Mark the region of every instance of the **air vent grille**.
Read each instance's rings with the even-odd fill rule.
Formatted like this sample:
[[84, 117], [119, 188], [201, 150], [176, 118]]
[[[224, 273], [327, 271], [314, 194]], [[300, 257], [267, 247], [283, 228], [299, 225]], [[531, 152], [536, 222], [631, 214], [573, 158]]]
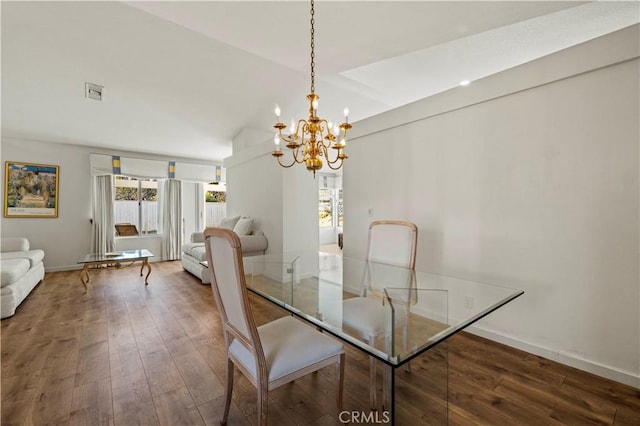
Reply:
[[103, 86], [98, 85], [90, 83], [85, 83], [85, 97], [89, 99], [97, 100], [98, 101], [102, 101], [103, 90]]

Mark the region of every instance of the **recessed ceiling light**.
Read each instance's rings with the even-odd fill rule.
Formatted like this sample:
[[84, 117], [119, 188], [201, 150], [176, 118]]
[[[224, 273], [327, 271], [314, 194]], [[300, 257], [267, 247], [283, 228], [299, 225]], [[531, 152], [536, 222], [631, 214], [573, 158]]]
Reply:
[[464, 87], [469, 85], [470, 83], [470, 81], [468, 80], [464, 80], [460, 82], [459, 85]]

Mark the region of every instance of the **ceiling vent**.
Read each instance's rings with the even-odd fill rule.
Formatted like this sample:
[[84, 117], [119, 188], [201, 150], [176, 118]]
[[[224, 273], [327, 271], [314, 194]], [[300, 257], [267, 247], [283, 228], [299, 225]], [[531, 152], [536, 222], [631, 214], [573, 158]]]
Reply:
[[85, 83], [85, 97], [91, 99], [99, 101], [103, 100], [102, 99], [103, 86], [100, 86], [95, 84], [89, 83]]

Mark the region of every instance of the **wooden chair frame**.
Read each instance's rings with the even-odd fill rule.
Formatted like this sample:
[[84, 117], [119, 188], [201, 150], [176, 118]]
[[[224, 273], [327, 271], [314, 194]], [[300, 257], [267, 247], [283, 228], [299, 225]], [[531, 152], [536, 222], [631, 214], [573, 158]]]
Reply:
[[[227, 356], [225, 407], [221, 424], [226, 424], [229, 412], [233, 387], [234, 365], [244, 374], [257, 389], [257, 403], [258, 421], [261, 426], [266, 426], [268, 417], [268, 392], [296, 379], [333, 364], [336, 366], [337, 404], [340, 411], [342, 406], [345, 356], [344, 352], [305, 367], [273, 381], [269, 381], [268, 365], [265, 357], [257, 327], [251, 311], [244, 272], [240, 239], [233, 231], [223, 228], [207, 228], [204, 233], [206, 251], [211, 279], [211, 285], [222, 320], [225, 345]], [[209, 242], [210, 237], [221, 238], [227, 241], [234, 252], [234, 262], [237, 290], [241, 295], [244, 321], [248, 325], [249, 335], [245, 335], [230, 323], [219, 290], [215, 272], [215, 268]], [[246, 349], [250, 351], [256, 361], [256, 378], [229, 352], [229, 348], [234, 339], [241, 343]]]

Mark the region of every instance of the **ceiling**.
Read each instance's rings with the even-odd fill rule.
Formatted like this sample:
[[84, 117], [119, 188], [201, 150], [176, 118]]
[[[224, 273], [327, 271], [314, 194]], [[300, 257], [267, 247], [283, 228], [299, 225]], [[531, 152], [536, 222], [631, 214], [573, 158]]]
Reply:
[[[156, 2], [1, 2], [2, 82], [2, 136], [117, 149], [204, 160], [219, 161], [232, 154], [232, 139], [244, 129], [269, 133], [274, 120], [273, 107], [279, 103], [285, 123], [307, 113], [306, 95], [309, 91], [309, 4], [305, 1], [274, 2], [170, 1]], [[462, 80], [472, 81], [639, 22], [637, 2], [482, 1], [389, 1], [363, 2], [318, 1], [316, 8], [316, 92], [321, 96], [319, 116], [340, 120], [344, 106], [350, 107], [350, 121], [356, 121], [455, 87]], [[85, 81], [104, 86], [104, 99], [100, 102], [85, 98]]]

